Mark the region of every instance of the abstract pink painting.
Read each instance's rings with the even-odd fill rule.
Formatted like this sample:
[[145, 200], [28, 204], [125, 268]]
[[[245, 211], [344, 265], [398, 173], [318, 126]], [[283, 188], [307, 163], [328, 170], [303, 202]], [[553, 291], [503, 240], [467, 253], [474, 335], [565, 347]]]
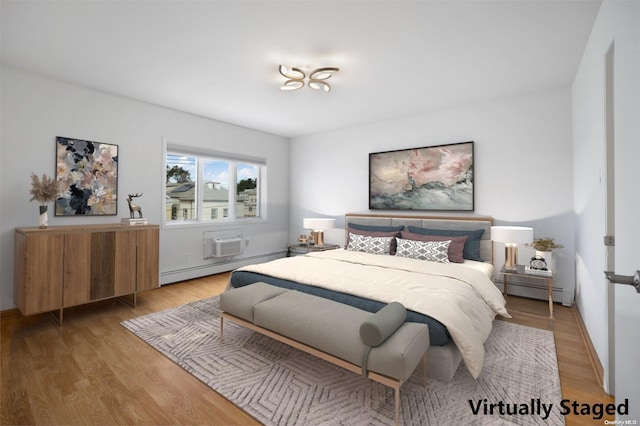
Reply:
[[391, 210], [429, 210], [474, 211], [474, 178], [473, 174], [474, 156], [474, 142], [461, 143], [374, 153], [369, 154], [369, 208]]

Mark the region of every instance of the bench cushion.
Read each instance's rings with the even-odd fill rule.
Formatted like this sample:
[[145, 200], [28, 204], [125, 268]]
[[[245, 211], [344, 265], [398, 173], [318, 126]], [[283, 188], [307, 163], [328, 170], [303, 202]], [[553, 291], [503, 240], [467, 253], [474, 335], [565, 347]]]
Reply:
[[[278, 333], [359, 366], [360, 367], [365, 346], [360, 337], [360, 325], [374, 314], [346, 305], [308, 294], [292, 290], [256, 304], [254, 308], [254, 324]], [[408, 379], [429, 347], [428, 327], [424, 324], [412, 323], [405, 323], [380, 346], [371, 349], [368, 361], [368, 370], [400, 380]]]
[[254, 323], [254, 307], [256, 304], [272, 298], [289, 291], [289, 290], [260, 282], [251, 285], [223, 292], [220, 296], [220, 310], [228, 312], [235, 316], [250, 322]]

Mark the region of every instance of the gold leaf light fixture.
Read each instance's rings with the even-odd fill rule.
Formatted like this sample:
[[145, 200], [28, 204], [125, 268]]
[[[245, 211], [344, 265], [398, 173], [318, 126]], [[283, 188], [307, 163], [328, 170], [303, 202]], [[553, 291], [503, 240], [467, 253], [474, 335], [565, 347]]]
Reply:
[[306, 84], [309, 88], [326, 92], [330, 91], [331, 87], [327, 81], [334, 73], [339, 71], [339, 68], [333, 67], [321, 67], [308, 72], [308, 78], [304, 67], [287, 67], [283, 65], [279, 65], [279, 73], [287, 79], [279, 89], [283, 91], [291, 91], [300, 89]]

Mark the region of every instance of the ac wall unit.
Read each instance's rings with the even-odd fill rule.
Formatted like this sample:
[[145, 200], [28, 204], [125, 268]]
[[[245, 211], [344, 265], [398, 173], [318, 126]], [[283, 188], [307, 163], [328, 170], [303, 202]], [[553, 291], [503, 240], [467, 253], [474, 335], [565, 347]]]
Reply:
[[224, 238], [205, 239], [205, 249], [204, 258], [218, 258], [231, 256], [241, 254], [242, 252], [242, 239], [239, 237], [222, 237]]

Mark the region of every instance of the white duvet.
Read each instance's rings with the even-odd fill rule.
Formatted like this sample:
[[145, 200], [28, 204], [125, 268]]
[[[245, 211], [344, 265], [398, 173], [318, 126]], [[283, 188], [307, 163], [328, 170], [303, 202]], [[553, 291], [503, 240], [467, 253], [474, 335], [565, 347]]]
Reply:
[[508, 318], [505, 299], [491, 280], [488, 271], [469, 262], [464, 264], [436, 262], [350, 251], [339, 249], [280, 259], [262, 264], [249, 265], [238, 269], [272, 276], [354, 295], [387, 303], [397, 301], [409, 309], [433, 317], [445, 325], [461, 353], [466, 366], [475, 379], [480, 374], [484, 360], [484, 343], [490, 334], [493, 320], [497, 314]]

